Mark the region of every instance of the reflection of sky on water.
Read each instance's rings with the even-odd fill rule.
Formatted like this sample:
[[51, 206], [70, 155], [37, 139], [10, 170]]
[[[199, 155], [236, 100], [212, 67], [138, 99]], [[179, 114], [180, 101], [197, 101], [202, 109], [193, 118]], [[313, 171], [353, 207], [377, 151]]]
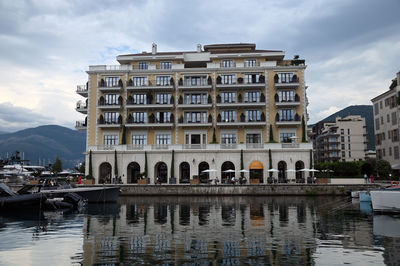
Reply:
[[398, 239], [375, 233], [383, 222], [383, 228], [388, 228], [387, 223], [399, 228], [400, 217], [373, 216], [359, 211], [361, 206], [351, 203], [349, 199], [340, 197], [333, 198], [325, 197], [310, 198], [302, 197], [233, 197], [205, 198], [189, 197], [175, 198], [171, 197], [153, 198], [121, 198], [119, 204], [90, 206], [83, 214], [53, 215], [47, 219], [22, 221], [9, 218], [0, 217], [0, 264], [11, 265], [43, 264], [66, 265], [77, 263], [88, 265], [96, 263], [107, 264], [121, 263], [132, 264], [190, 264], [194, 263], [228, 265], [257, 264], [303, 264], [332, 265], [351, 264], [374, 265], [389, 264], [400, 259]]

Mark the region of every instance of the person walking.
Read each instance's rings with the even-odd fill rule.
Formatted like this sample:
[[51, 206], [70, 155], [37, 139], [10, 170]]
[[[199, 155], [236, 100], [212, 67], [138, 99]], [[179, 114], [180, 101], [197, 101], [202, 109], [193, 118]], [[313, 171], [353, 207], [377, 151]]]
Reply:
[[372, 173], [369, 178], [369, 182], [372, 182], [372, 184], [374, 180], [374, 176]]
[[364, 175], [364, 182], [366, 185], [368, 177], [366, 173]]

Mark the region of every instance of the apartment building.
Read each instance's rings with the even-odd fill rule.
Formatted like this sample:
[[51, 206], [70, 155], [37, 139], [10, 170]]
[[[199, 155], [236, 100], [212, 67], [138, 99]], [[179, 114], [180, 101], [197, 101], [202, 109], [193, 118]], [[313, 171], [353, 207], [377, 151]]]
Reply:
[[374, 120], [376, 144], [376, 155], [377, 159], [383, 159], [389, 162], [394, 170], [400, 170], [399, 144], [400, 118], [400, 87], [399, 83], [400, 77], [400, 72], [398, 72], [397, 77], [393, 80], [389, 90], [377, 96], [371, 100], [373, 104], [374, 114]]
[[[92, 173], [97, 182], [110, 182], [114, 175], [121, 176], [123, 183], [140, 183], [144, 174], [152, 185], [157, 179], [162, 183], [190, 183], [191, 179], [206, 182], [217, 177], [223, 180], [228, 177], [244, 174], [253, 183], [267, 183], [271, 172], [275, 179], [285, 182], [289, 180], [301, 180], [306, 173], [289, 171], [309, 168], [312, 145], [303, 141], [308, 137], [303, 135], [307, 121], [306, 90], [304, 78], [305, 62], [299, 59], [285, 60], [283, 50], [257, 50], [255, 44], [228, 44], [198, 45], [195, 51], [158, 52], [156, 43], [152, 47], [152, 51], [117, 56], [118, 65], [105, 65], [89, 66], [87, 83], [77, 87], [77, 93], [85, 98], [77, 103], [77, 110], [86, 116], [84, 121], [78, 121], [75, 128], [87, 131], [86, 166], [92, 165]], [[266, 171], [271, 168], [276, 169], [280, 172]], [[85, 174], [89, 174], [88, 166]]]
[[366, 127], [365, 118], [358, 115], [356, 116], [336, 117], [335, 122], [324, 122], [321, 128], [313, 138], [313, 142], [315, 151], [315, 160], [320, 163], [322, 162], [343, 161], [352, 161], [365, 160], [367, 151]]

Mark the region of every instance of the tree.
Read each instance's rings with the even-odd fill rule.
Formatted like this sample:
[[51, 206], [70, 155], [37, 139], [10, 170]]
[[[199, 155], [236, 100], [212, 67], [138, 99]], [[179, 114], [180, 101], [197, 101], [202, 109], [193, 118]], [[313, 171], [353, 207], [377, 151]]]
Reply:
[[92, 164], [92, 152], [90, 149], [89, 154], [89, 164], [88, 175], [91, 177], [93, 177]]
[[389, 162], [385, 160], [377, 160], [376, 165], [376, 169], [377, 175], [379, 178], [380, 179], [388, 179], [389, 175], [391, 172], [391, 166]]
[[118, 172], [117, 157], [117, 152], [115, 149], [114, 154], [114, 173], [117, 177], [118, 176]]
[[[243, 149], [241, 149], [240, 165], [241, 170], [245, 169], [244, 168], [243, 155]], [[241, 172], [241, 178], [244, 178], [244, 172]]]
[[[272, 166], [272, 153], [270, 148], [268, 152], [269, 152], [269, 169], [270, 169], [274, 168]], [[273, 175], [273, 173], [271, 172], [269, 172], [269, 176], [272, 177]]]
[[147, 153], [145, 150], [145, 163], [144, 172], [146, 179], [148, 176], [148, 166], [147, 157]]
[[306, 138], [306, 129], [304, 116], [302, 116], [302, 141], [303, 143], [307, 141]]
[[172, 154], [171, 165], [171, 176], [169, 177], [173, 178], [175, 177], [174, 174], [174, 150], [172, 150]]
[[58, 158], [60, 157], [56, 157], [56, 161], [53, 163], [52, 167], [52, 171], [56, 173], [58, 173], [62, 171], [62, 163], [60, 159]]
[[270, 125], [270, 130], [269, 134], [270, 132], [269, 137], [269, 142], [274, 142], [273, 132], [272, 125], [271, 123]]

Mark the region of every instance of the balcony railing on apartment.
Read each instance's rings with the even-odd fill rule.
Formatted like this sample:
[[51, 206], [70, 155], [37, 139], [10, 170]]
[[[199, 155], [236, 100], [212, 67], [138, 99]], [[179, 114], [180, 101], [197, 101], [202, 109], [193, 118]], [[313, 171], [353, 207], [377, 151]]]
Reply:
[[235, 119], [237, 118], [227, 119], [222, 119], [220, 113], [217, 117], [217, 122], [220, 123], [234, 123], [238, 122], [243, 123], [262, 122], [266, 122], [266, 118], [264, 112], [262, 112], [259, 118], [254, 118], [246, 117], [243, 113], [239, 116], [239, 120]]
[[122, 97], [120, 96], [116, 102], [108, 102], [101, 96], [98, 102], [98, 107], [104, 109], [118, 109], [122, 107]]
[[129, 150], [185, 150], [189, 149], [200, 150], [212, 150], [231, 149], [235, 149], [239, 152], [242, 148], [243, 150], [250, 149], [263, 149], [263, 150], [284, 148], [286, 149], [290, 148], [295, 149], [305, 149], [310, 150], [312, 143], [249, 143], [245, 144], [241, 143], [229, 143], [227, 144], [138, 144], [116, 145], [106, 145], [92, 146], [88, 148], [94, 151], [99, 150], [116, 150], [120, 151]]
[[123, 83], [121, 79], [118, 80], [118, 83], [114, 84], [110, 84], [108, 83], [103, 79], [102, 78], [98, 84], [99, 91], [100, 90], [108, 90], [117, 91], [122, 89], [123, 87]]
[[278, 106], [284, 106], [282, 107], [291, 106], [296, 106], [300, 104], [300, 98], [298, 94], [297, 93], [294, 97], [287, 99], [282, 99], [277, 95], [279, 94], [275, 94], [274, 98], [275, 100], [275, 105]]
[[86, 85], [77, 85], [77, 89], [76, 92], [80, 95], [84, 97], [87, 97], [88, 95], [88, 86]]
[[212, 122], [212, 118], [211, 114], [209, 114], [207, 119], [202, 117], [199, 119], [187, 119], [182, 117], [184, 116], [179, 117], [178, 122], [180, 126], [187, 126], [194, 125], [192, 126], [201, 125], [211, 126]]
[[92, 65], [94, 66], [89, 66], [89, 71], [124, 71], [133, 70], [133, 66], [131, 65]]
[[298, 75], [292, 75], [294, 76], [290, 79], [282, 79], [276, 74], [274, 78], [274, 84], [276, 88], [283, 87], [295, 87], [299, 86], [299, 78], [296, 76]]
[[237, 99], [226, 100], [222, 100], [222, 99], [221, 95], [218, 94], [216, 98], [216, 100], [217, 104], [232, 105], [239, 104], [243, 105], [244, 104], [250, 104], [265, 103], [265, 97], [264, 93], [261, 93], [259, 98], [251, 99], [249, 102], [249, 99], [243, 99], [242, 95], [240, 93], [237, 97]]
[[174, 80], [171, 76], [170, 80], [161, 82], [156, 80], [148, 80], [141, 82], [135, 82], [131, 79], [130, 78], [126, 84], [126, 86], [127, 90], [144, 89], [172, 89], [174, 85]]

